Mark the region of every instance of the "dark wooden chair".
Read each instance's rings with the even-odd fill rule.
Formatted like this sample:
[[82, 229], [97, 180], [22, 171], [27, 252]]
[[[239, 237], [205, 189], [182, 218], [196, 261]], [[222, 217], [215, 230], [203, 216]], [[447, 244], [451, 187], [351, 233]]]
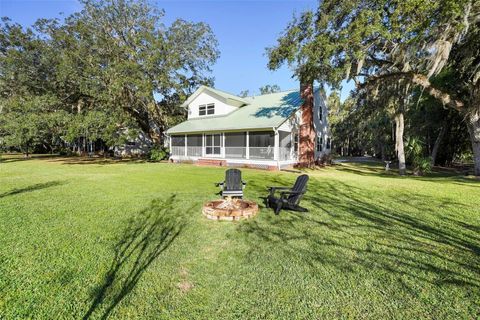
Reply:
[[242, 179], [241, 175], [241, 171], [237, 169], [228, 169], [225, 173], [225, 182], [216, 183], [216, 187], [217, 186], [221, 188], [221, 197], [236, 197], [243, 198], [243, 190], [247, 184]]
[[[270, 193], [266, 200], [266, 204], [268, 208], [273, 208], [277, 216], [281, 210], [285, 209], [302, 212], [309, 212], [306, 208], [299, 206], [300, 201], [307, 190], [307, 184], [309, 176], [305, 174], [299, 176], [292, 188], [286, 187], [267, 187]], [[279, 196], [275, 196], [275, 194], [278, 190]]]

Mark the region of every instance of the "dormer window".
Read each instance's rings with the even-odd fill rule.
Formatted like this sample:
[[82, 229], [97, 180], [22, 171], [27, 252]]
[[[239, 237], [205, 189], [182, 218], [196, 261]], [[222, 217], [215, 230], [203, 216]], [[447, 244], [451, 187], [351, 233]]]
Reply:
[[200, 105], [199, 108], [199, 116], [211, 115], [215, 114], [215, 106], [212, 102], [212, 104]]

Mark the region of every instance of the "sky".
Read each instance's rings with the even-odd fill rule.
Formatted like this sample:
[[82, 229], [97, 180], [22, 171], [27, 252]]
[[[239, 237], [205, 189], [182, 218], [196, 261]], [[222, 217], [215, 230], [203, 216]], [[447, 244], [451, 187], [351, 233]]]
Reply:
[[[292, 71], [286, 66], [276, 71], [270, 71], [267, 67], [268, 59], [265, 52], [265, 48], [274, 46], [277, 38], [291, 20], [294, 14], [298, 14], [307, 9], [313, 9], [317, 7], [317, 0], [272, 0], [260, 1], [248, 0], [240, 1], [218, 0], [202, 1], [171, 0], [167, 1], [151, 1], [152, 4], [165, 10], [165, 18], [164, 23], [168, 25], [178, 18], [194, 22], [205, 22], [209, 24], [219, 43], [220, 56], [213, 68], [212, 75], [215, 79], [215, 88], [235, 94], [239, 94], [243, 90], [249, 90], [249, 94], [259, 94], [259, 86], [278, 84], [282, 90], [295, 89], [299, 87], [298, 79], [292, 78]], [[0, 0], [0, 16], [5, 16], [26, 27], [32, 25], [38, 18], [62, 18], [81, 9], [81, 4], [75, 0]], [[350, 83], [344, 85], [341, 95], [342, 101], [347, 97], [352, 87]]]

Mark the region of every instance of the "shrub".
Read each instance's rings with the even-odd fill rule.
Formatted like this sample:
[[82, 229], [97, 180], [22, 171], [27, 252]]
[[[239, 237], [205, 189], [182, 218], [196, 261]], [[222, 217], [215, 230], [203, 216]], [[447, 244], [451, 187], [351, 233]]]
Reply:
[[430, 173], [432, 170], [431, 157], [419, 157], [414, 159], [413, 166], [413, 171], [414, 175], [422, 175]]
[[321, 166], [323, 167], [327, 165], [331, 165], [332, 163], [332, 158], [331, 154], [323, 154], [321, 157], [316, 160], [316, 165]]
[[58, 152], [60, 156], [65, 156], [69, 157], [74, 155], [73, 151], [69, 148], [65, 147], [63, 148], [61, 148]]
[[413, 169], [413, 175], [423, 175], [431, 172], [432, 170], [431, 157], [423, 157], [424, 151], [424, 142], [417, 137], [411, 137], [407, 140], [406, 147], [406, 151], [407, 159], [411, 162]]
[[158, 161], [165, 160], [167, 159], [169, 155], [169, 151], [168, 148], [161, 147], [157, 146], [156, 146], [149, 150], [148, 157], [150, 161]]

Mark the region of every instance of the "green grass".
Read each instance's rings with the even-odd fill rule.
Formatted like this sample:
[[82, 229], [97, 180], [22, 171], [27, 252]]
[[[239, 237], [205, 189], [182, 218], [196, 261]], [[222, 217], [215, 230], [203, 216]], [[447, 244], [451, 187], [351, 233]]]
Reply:
[[[209, 221], [200, 214], [203, 201], [218, 197], [213, 183], [222, 180], [224, 169], [162, 163], [83, 161], [76, 159], [41, 158], [31, 160], [7, 159], [0, 163], [0, 319], [48, 318], [211, 319], [313, 319], [317, 318], [406, 319], [476, 319], [480, 313], [480, 182], [469, 178], [440, 175], [418, 178], [387, 175], [374, 165], [346, 164], [310, 172], [311, 180], [303, 205], [311, 211], [307, 215], [283, 211], [278, 217], [263, 208], [256, 218], [238, 223]], [[295, 173], [280, 173], [243, 169], [247, 183], [246, 198], [259, 201], [267, 185], [289, 185], [296, 177]]]

